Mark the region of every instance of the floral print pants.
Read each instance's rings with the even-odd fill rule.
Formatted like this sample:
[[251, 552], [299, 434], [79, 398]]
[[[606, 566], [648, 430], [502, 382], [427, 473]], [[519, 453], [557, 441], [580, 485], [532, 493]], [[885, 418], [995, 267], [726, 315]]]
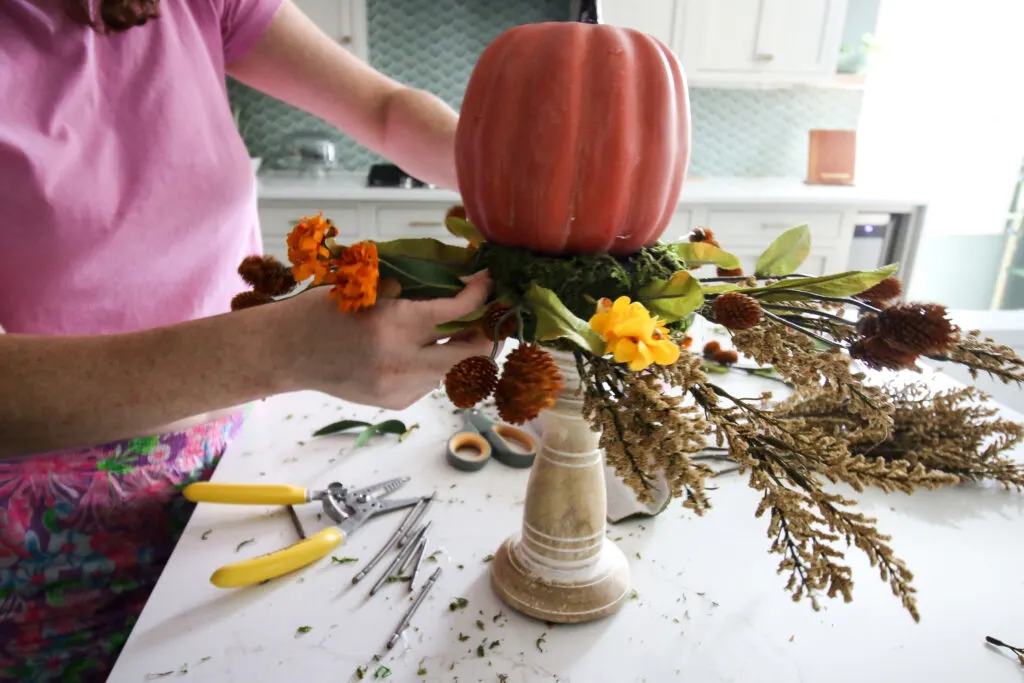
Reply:
[[102, 446], [0, 461], [0, 681], [47, 681], [88, 682], [105, 680], [194, 508], [179, 493], [188, 483], [209, 478], [226, 446], [242, 426], [245, 410], [223, 418], [176, 433], [110, 443]]

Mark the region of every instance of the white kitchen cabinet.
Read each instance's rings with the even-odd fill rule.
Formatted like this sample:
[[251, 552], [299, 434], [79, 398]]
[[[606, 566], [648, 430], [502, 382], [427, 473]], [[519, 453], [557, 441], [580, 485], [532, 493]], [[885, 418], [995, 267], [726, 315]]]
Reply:
[[827, 79], [835, 75], [846, 12], [847, 0], [677, 0], [674, 46], [692, 82], [708, 81], [729, 82], [811, 81]]
[[704, 87], [736, 87], [825, 83], [835, 77], [848, 0], [643, 0], [602, 0], [603, 23], [637, 29], [658, 38], [671, 47], [680, 60], [690, 85]]
[[673, 46], [676, 5], [676, 0], [645, 0], [639, 3], [635, 0], [601, 0], [601, 22], [611, 25], [634, 29], [649, 34], [670, 46]]
[[368, 61], [368, 46], [366, 0], [294, 0], [295, 4], [316, 24], [333, 39], [364, 61]]

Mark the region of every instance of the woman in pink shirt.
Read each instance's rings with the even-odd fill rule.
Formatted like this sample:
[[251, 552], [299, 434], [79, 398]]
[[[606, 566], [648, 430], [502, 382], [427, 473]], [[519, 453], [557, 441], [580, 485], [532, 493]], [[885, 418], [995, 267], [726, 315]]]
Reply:
[[437, 345], [433, 325], [467, 313], [484, 303], [488, 283], [478, 278], [452, 299], [430, 301], [386, 300], [360, 314], [342, 314], [320, 291], [271, 305], [229, 313], [231, 296], [245, 288], [235, 269], [244, 256], [261, 251], [254, 182], [247, 152], [233, 123], [225, 88], [225, 74], [324, 119], [422, 179], [456, 189], [453, 153], [456, 114], [434, 96], [396, 84], [343, 50], [286, 0], [2, 0], [0, 11], [0, 324], [8, 333], [0, 335], [0, 680], [104, 680], [190, 514], [178, 491], [186, 483], [209, 476], [227, 443], [239, 429], [245, 403], [276, 393], [316, 389], [354, 402], [404, 408], [436, 386], [445, 370], [460, 359], [490, 350], [480, 338]]

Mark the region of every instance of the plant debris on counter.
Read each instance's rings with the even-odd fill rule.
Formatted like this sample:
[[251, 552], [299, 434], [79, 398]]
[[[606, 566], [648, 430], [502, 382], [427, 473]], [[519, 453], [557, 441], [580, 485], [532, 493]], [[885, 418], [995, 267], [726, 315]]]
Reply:
[[203, 541], [207, 540], [209, 536], [212, 532], [212, 529], [208, 529], [202, 533], [201, 538]]
[[483, 621], [481, 620], [476, 620], [476, 625], [478, 629], [482, 631], [485, 630], [485, 626]]
[[462, 597], [457, 597], [451, 602], [449, 606], [449, 610], [454, 612], [459, 609], [463, 609], [468, 606], [469, 602], [468, 600]]
[[332, 555], [331, 560], [332, 564], [343, 564], [354, 563], [358, 562], [358, 558], [348, 557], [344, 557], [340, 558]]
[[312, 629], [312, 627], [307, 625], [303, 625], [303, 626], [298, 627], [296, 631], [297, 635], [300, 634], [304, 634], [310, 632]]
[[315, 431], [312, 436], [317, 437], [341, 433], [356, 428], [361, 428], [353, 447], [355, 448], [365, 447], [373, 436], [383, 434], [399, 435], [399, 442], [407, 438], [408, 433], [419, 426], [407, 427], [401, 420], [391, 419], [376, 423], [372, 423], [356, 420], [343, 420], [332, 423]]
[[482, 560], [482, 562], [487, 563], [491, 562], [494, 558], [494, 554], [487, 554]]
[[241, 541], [236, 547], [235, 552], [238, 552], [245, 546], [252, 543], [255, 543], [255, 538], [252, 538]]
[[545, 652], [542, 645], [546, 643], [546, 632], [536, 639], [535, 644], [537, 648], [540, 652]]
[[374, 680], [384, 679], [390, 677], [392, 672], [388, 667], [384, 666], [379, 666], [375, 671], [373, 676]]
[[458, 639], [461, 643], [462, 642], [469, 640], [471, 638], [469, 636], [464, 634], [460, 632], [458, 635]]

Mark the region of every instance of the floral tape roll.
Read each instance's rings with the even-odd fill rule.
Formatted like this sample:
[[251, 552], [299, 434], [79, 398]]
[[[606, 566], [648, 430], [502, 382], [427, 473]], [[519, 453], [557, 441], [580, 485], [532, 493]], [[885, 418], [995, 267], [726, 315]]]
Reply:
[[501, 438], [504, 443], [504, 447], [493, 449], [493, 457], [501, 463], [514, 468], [527, 468], [532, 466], [537, 454], [537, 443], [529, 434], [522, 430], [504, 425], [496, 425], [493, 429], [494, 433]]
[[469, 472], [480, 471], [491, 457], [491, 448], [487, 441], [479, 434], [471, 432], [461, 432], [452, 437], [449, 441], [446, 456], [446, 460], [450, 465], [459, 470]]

